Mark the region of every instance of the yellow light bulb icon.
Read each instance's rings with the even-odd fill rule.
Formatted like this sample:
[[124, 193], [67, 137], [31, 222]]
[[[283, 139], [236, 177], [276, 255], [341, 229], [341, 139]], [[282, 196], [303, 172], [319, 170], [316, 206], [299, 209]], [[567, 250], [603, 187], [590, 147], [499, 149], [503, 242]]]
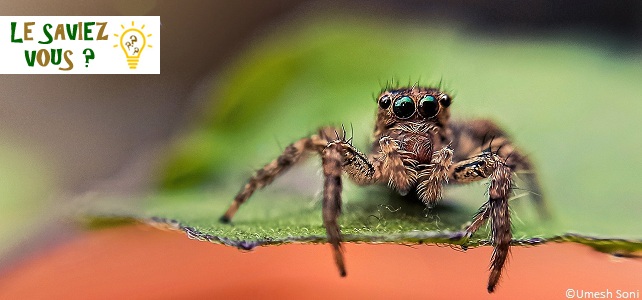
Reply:
[[[120, 37], [120, 42], [119, 44], [121, 48], [125, 54], [129, 68], [130, 69], [136, 69], [137, 66], [144, 47], [151, 47], [151, 45], [147, 45], [146, 37], [150, 37], [152, 34], [145, 35], [142, 30], [146, 26], [144, 25], [139, 29], [133, 27], [125, 30], [121, 35], [115, 34], [115, 36]], [[121, 28], [125, 29], [123, 25], [121, 25]], [[134, 26], [134, 22], [132, 22], [132, 26]], [[114, 45], [116, 48], [118, 45]]]
[[132, 28], [125, 31], [121, 36], [120, 41], [120, 45], [126, 55], [128, 64], [130, 69], [136, 69], [141, 54], [143, 49], [146, 44], [145, 36], [139, 29]]

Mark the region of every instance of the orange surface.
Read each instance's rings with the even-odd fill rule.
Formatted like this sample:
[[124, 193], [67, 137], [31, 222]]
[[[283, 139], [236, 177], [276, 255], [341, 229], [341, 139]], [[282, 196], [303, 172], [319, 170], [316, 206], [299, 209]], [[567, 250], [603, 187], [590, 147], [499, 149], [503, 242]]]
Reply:
[[487, 247], [460, 252], [447, 247], [351, 244], [345, 245], [348, 271], [348, 278], [339, 278], [328, 245], [293, 245], [262, 247], [250, 252], [243, 252], [234, 248], [186, 239], [183, 233], [163, 231], [140, 225], [91, 232], [21, 263], [0, 278], [0, 299], [229, 299], [236, 298], [359, 299], [385, 299], [405, 297], [439, 299], [457, 298], [506, 299], [565, 299], [566, 289], [593, 291], [611, 291], [615, 300], [616, 290], [637, 291], [642, 290], [642, 261], [638, 259], [621, 259], [598, 253], [580, 245], [566, 244], [554, 244], [536, 247], [513, 249], [507, 271], [496, 293], [491, 295], [486, 293], [487, 268], [492, 249]]

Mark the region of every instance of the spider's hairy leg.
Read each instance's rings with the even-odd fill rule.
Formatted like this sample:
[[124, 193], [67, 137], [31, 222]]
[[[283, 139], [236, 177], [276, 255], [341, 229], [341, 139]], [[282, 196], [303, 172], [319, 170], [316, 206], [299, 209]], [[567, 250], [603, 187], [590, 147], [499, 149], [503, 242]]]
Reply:
[[322, 130], [318, 133], [309, 137], [303, 138], [287, 146], [282, 154], [276, 159], [266, 165], [261, 169], [256, 172], [242, 188], [240, 192], [236, 195], [233, 202], [225, 213], [219, 220], [224, 223], [229, 223], [241, 205], [258, 189], [260, 189], [272, 182], [276, 177], [284, 172], [297, 162], [298, 162], [305, 152], [314, 151], [320, 152], [326, 146], [327, 142]]
[[491, 221], [492, 241], [494, 248], [491, 260], [491, 273], [489, 277], [487, 291], [492, 293], [501, 276], [501, 272], [508, 256], [510, 245], [512, 238], [510, 214], [508, 203], [509, 194], [511, 189], [512, 181], [511, 177], [512, 171], [506, 166], [500, 163], [491, 176], [491, 183], [489, 189], [490, 219]]
[[[341, 200], [342, 184], [341, 175], [344, 170], [347, 173], [350, 179], [360, 185], [371, 184], [377, 181], [380, 175], [372, 162], [361, 152], [352, 145], [349, 140], [345, 139], [345, 130], [342, 137], [337, 134], [337, 139], [329, 142], [321, 152], [322, 162], [324, 175], [323, 212], [323, 221], [326, 229], [328, 240], [332, 247], [336, 264], [339, 270], [341, 276], [346, 276], [346, 272], [341, 244], [342, 239], [340, 229], [338, 223], [338, 218], [341, 213]], [[326, 128], [321, 130], [321, 135], [328, 140], [330, 128]]]
[[379, 147], [381, 152], [380, 160], [382, 160], [381, 171], [383, 179], [387, 179], [390, 186], [398, 191], [402, 195], [406, 195], [414, 185], [417, 179], [417, 173], [416, 169], [417, 161], [408, 157], [410, 154], [399, 147], [401, 142], [387, 136], [383, 136], [379, 141]]
[[341, 234], [337, 219], [341, 212], [341, 200], [342, 182], [341, 178], [342, 170], [342, 146], [341, 142], [332, 142], [322, 151], [322, 159], [323, 171], [325, 178], [324, 182], [323, 205], [323, 209], [322, 213], [324, 225], [326, 229], [328, 240], [333, 249], [335, 261], [341, 276], [346, 276], [346, 272], [341, 245]]
[[257, 172], [240, 191], [227, 211], [221, 218], [221, 222], [229, 222], [242, 203], [250, 197], [254, 191], [263, 187], [271, 182], [276, 177], [298, 161], [305, 152], [317, 152], [322, 158], [324, 176], [323, 219], [329, 242], [333, 248], [335, 260], [341, 275], [345, 277], [346, 273], [341, 244], [341, 233], [338, 224], [338, 218], [341, 212], [341, 196], [342, 186], [341, 175], [344, 170], [352, 180], [359, 184], [368, 184], [376, 182], [380, 175], [372, 161], [350, 143], [350, 139], [346, 140], [345, 130], [341, 137], [336, 130], [330, 127], [324, 127], [319, 130], [318, 134], [300, 140], [288, 146], [280, 156]]
[[508, 256], [510, 245], [512, 238], [510, 214], [508, 203], [509, 195], [511, 191], [512, 183], [512, 171], [510, 167], [506, 165], [505, 159], [494, 153], [489, 151], [485, 151], [478, 155], [469, 159], [459, 162], [453, 165], [450, 170], [450, 179], [459, 182], [470, 182], [486, 178], [490, 178], [489, 197], [488, 201], [484, 203], [475, 217], [472, 224], [467, 229], [467, 235], [470, 236], [489, 218], [491, 222], [491, 233], [492, 237], [491, 241], [494, 247], [493, 254], [491, 260], [491, 271], [487, 288], [489, 293], [493, 292], [501, 276], [501, 272]]
[[473, 220], [470, 225], [466, 228], [466, 235], [467, 239], [469, 237], [478, 230], [481, 226], [485, 224], [490, 215], [490, 206], [489, 202], [485, 202], [479, 209], [478, 211], [473, 218]]
[[548, 217], [550, 214], [541, 192], [540, 186], [532, 163], [528, 157], [519, 149], [514, 146], [505, 132], [492, 121], [483, 119], [477, 119], [465, 121], [453, 121], [450, 126], [453, 133], [453, 147], [456, 151], [455, 156], [455, 160], [461, 160], [478, 154], [484, 151], [494, 152], [496, 154], [505, 159], [505, 164], [523, 180], [537, 209], [539, 214], [543, 217]]

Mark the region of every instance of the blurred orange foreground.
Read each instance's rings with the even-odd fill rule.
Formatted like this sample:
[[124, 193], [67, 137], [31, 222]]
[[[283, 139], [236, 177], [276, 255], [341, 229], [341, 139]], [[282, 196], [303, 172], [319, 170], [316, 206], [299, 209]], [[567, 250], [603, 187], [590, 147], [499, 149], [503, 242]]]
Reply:
[[514, 246], [507, 271], [496, 293], [490, 295], [486, 293], [487, 270], [492, 248], [486, 247], [460, 252], [449, 247], [352, 244], [345, 245], [348, 274], [347, 278], [339, 278], [328, 245], [291, 245], [262, 247], [250, 252], [243, 252], [231, 247], [190, 240], [183, 233], [163, 231], [142, 225], [135, 225], [91, 232], [21, 263], [0, 278], [0, 299], [228, 299], [232, 298], [323, 299], [331, 298], [348, 299], [383, 299], [398, 298], [461, 299], [465, 298], [498, 299], [566, 299], [566, 290], [571, 289], [589, 291], [611, 291], [614, 299], [616, 290], [629, 291], [642, 291], [642, 261], [634, 259], [621, 259], [598, 253], [585, 246], [570, 244], [555, 244], [527, 248]]

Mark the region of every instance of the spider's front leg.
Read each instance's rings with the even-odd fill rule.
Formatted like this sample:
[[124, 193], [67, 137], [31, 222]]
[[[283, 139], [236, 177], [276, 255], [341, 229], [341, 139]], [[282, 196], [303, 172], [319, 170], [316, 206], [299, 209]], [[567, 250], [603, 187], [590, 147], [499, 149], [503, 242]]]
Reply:
[[345, 266], [342, 252], [341, 243], [342, 239], [340, 229], [338, 223], [338, 218], [341, 212], [342, 200], [341, 202], [342, 182], [341, 177], [343, 164], [341, 144], [337, 142], [332, 142], [322, 151], [322, 161], [324, 177], [323, 207], [322, 216], [328, 239], [333, 249], [335, 261], [341, 276], [346, 276]]
[[[333, 128], [326, 127], [319, 130], [317, 134], [302, 139], [288, 146], [280, 156], [255, 173], [237, 195], [225, 214], [220, 219], [223, 223], [228, 223], [242, 204], [257, 190], [267, 185], [294, 164], [299, 161], [305, 152], [316, 152], [321, 155], [325, 180], [324, 184], [323, 205], [323, 222], [327, 232], [328, 240], [333, 249], [336, 264], [339, 269], [341, 276], [346, 276], [346, 271], [341, 246], [342, 237], [338, 223], [338, 218], [341, 212], [341, 196], [342, 186], [341, 175], [344, 170], [354, 182], [361, 184], [367, 184], [374, 183], [379, 177], [374, 166], [368, 158], [354, 147], [345, 137], [345, 130], [341, 138]], [[336, 140], [329, 139], [334, 133]]]
[[510, 213], [508, 203], [509, 196], [512, 186], [512, 170], [498, 154], [490, 151], [485, 151], [480, 154], [471, 158], [457, 163], [452, 166], [450, 170], [450, 179], [457, 182], [469, 182], [479, 180], [486, 178], [490, 178], [489, 194], [489, 198], [487, 202], [483, 204], [472, 223], [467, 229], [467, 236], [471, 235], [490, 218], [491, 222], [491, 239], [494, 249], [491, 260], [491, 273], [489, 277], [488, 288], [488, 292], [493, 292], [501, 276], [501, 272], [508, 256], [510, 244], [512, 239]]
[[[453, 134], [453, 147], [456, 151], [454, 160], [458, 161], [466, 159], [487, 151], [493, 152], [503, 158], [506, 165], [522, 179], [525, 185], [525, 189], [530, 191], [530, 198], [534, 203], [541, 217], [545, 218], [551, 216], [543, 197], [533, 164], [525, 153], [514, 146], [507, 134], [492, 121], [481, 119], [464, 121], [454, 121], [450, 124]], [[469, 179], [464, 179], [464, 183], [470, 181]]]
[[299, 161], [305, 152], [314, 151], [320, 152], [327, 143], [327, 141], [320, 133], [309, 137], [303, 138], [289, 145], [279, 157], [263, 167], [254, 174], [243, 187], [239, 193], [235, 197], [233, 202], [225, 213], [219, 220], [224, 223], [229, 223], [240, 207], [256, 190], [264, 187], [270, 183], [278, 176], [289, 169], [293, 165]]
[[326, 229], [328, 240], [332, 247], [336, 264], [340, 272], [340, 276], [346, 276], [346, 272], [341, 245], [342, 238], [338, 222], [338, 218], [341, 213], [342, 172], [345, 171], [351, 180], [358, 184], [364, 185], [374, 183], [378, 177], [375, 167], [364, 154], [357, 150], [350, 142], [345, 140], [345, 131], [344, 137], [330, 142], [321, 153], [324, 176], [323, 209], [323, 222]]

